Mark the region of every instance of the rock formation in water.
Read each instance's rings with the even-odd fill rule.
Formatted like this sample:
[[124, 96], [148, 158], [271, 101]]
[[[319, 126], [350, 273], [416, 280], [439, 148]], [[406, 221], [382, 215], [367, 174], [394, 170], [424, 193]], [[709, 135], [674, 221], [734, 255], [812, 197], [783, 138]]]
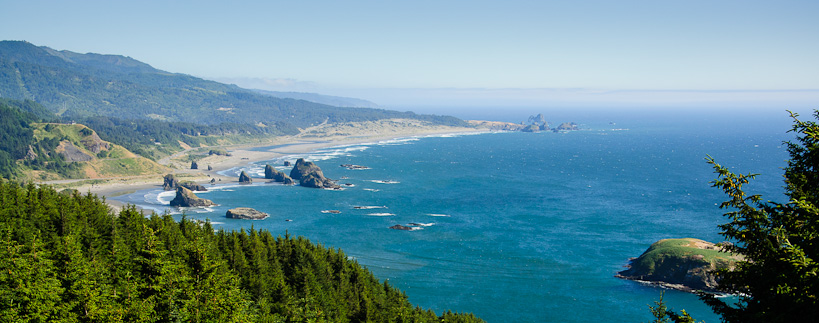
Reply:
[[296, 162], [292, 169], [289, 176], [295, 180], [301, 180], [305, 176], [310, 173], [317, 173], [323, 177], [324, 177], [322, 171], [318, 166], [311, 162], [306, 161], [302, 158], [299, 158]]
[[295, 164], [290, 174], [290, 177], [295, 180], [299, 180], [301, 186], [316, 188], [331, 188], [335, 189], [340, 188], [336, 183], [324, 176], [322, 171], [318, 166], [311, 162], [307, 162], [303, 158], [299, 158]]
[[284, 173], [277, 170], [270, 165], [265, 165], [265, 179], [271, 179], [275, 182], [279, 182], [286, 185], [290, 185], [294, 184], [294, 180], [290, 177]]
[[563, 122], [565, 123], [561, 123], [558, 127], [554, 129], [555, 132], [564, 131], [572, 131], [577, 130], [579, 129], [577, 124], [573, 122]]
[[226, 213], [226, 218], [242, 219], [246, 219], [255, 220], [267, 218], [269, 214], [250, 208], [246, 207], [239, 207], [237, 208], [229, 209]]
[[699, 239], [687, 238], [683, 239], [664, 239], [653, 244], [641, 255], [630, 262], [629, 269], [619, 272], [616, 277], [632, 280], [646, 281], [667, 287], [690, 292], [700, 290], [710, 292], [715, 292], [719, 282], [714, 272], [720, 269], [733, 269], [737, 261], [742, 260], [742, 256], [732, 254], [724, 251], [722, 247]]
[[175, 198], [170, 201], [170, 206], [181, 207], [204, 207], [216, 205], [211, 200], [200, 198], [195, 195], [192, 191], [184, 187], [179, 186], [177, 189], [177, 193]]
[[175, 178], [173, 174], [168, 174], [163, 177], [164, 178], [163, 189], [167, 191], [173, 190], [177, 187], [179, 182]]
[[239, 177], [239, 183], [244, 184], [248, 184], [252, 183], [252, 178], [244, 171], [242, 171]]
[[192, 191], [207, 191], [207, 189], [202, 185], [196, 183], [192, 181], [185, 181], [177, 184], [179, 186], [184, 187]]

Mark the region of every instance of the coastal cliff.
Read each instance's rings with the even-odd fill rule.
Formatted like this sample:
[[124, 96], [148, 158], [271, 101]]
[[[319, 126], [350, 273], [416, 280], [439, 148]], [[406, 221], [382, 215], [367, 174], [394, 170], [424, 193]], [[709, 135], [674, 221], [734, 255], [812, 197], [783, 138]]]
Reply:
[[628, 269], [618, 273], [616, 277], [625, 279], [649, 282], [671, 288], [691, 292], [696, 291], [717, 292], [718, 278], [715, 274], [720, 269], [733, 269], [738, 261], [743, 260], [742, 256], [729, 253], [725, 251], [720, 244], [715, 244], [698, 239], [685, 238], [683, 239], [664, 239], [654, 243], [641, 255], [630, 262]]

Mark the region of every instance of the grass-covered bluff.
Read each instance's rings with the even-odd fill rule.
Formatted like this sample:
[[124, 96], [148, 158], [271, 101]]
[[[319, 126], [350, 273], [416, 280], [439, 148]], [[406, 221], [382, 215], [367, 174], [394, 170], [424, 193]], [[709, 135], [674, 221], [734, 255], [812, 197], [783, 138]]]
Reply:
[[631, 261], [629, 269], [619, 272], [617, 276], [621, 278], [651, 282], [686, 291], [700, 290], [707, 291], [716, 291], [718, 280], [715, 274], [718, 269], [733, 269], [737, 261], [742, 260], [741, 256], [725, 252], [722, 246], [698, 239], [688, 238], [681, 239], [665, 239], [655, 242], [641, 255]]

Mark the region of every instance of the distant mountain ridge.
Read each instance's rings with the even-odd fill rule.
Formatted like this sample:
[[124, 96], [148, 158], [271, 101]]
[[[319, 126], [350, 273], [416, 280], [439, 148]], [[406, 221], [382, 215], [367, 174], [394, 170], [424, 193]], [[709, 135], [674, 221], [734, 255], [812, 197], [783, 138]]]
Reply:
[[266, 95], [281, 98], [287, 98], [308, 101], [338, 107], [352, 107], [375, 108], [379, 108], [379, 105], [373, 102], [366, 100], [354, 98], [334, 96], [320, 94], [316, 93], [298, 92], [288, 92], [272, 91], [257, 89], [252, 89], [252, 91]]
[[188, 122], [207, 125], [229, 123], [288, 129], [309, 127], [326, 121], [330, 123], [400, 118], [418, 119], [446, 125], [466, 125], [462, 120], [452, 117], [435, 116], [370, 108], [343, 108], [291, 98], [282, 98], [191, 76], [159, 70], [129, 57], [116, 55], [82, 54], [37, 46], [24, 41], [0, 41], [0, 97], [22, 100], [28, 99], [36, 101], [58, 114], [65, 120], [80, 119], [95, 116], [105, 116], [126, 119], [149, 119]]

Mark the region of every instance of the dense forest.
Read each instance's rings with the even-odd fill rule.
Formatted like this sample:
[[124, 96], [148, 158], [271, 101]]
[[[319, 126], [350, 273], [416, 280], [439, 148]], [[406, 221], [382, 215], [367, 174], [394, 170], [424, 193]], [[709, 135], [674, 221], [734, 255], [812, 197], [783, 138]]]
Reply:
[[209, 222], [195, 222], [184, 218], [177, 223], [170, 215], [146, 217], [131, 206], [114, 215], [103, 201], [92, 195], [81, 195], [76, 192], [57, 192], [49, 187], [25, 186], [7, 181], [0, 184], [0, 322], [169, 322], [173, 321], [216, 322], [482, 322], [471, 314], [436, 313], [412, 306], [403, 293], [385, 282], [380, 282], [368, 271], [341, 251], [310, 243], [307, 239], [288, 235], [275, 237], [270, 232], [253, 229], [227, 232], [214, 230]]
[[1, 41], [0, 46], [0, 96], [17, 100], [29, 99], [39, 102], [62, 117], [63, 121], [78, 121], [87, 117], [103, 116], [124, 119], [149, 119], [210, 125], [224, 123], [254, 125], [263, 124], [268, 127], [284, 127], [281, 131], [286, 132], [288, 128], [303, 128], [327, 121], [331, 123], [399, 118], [419, 119], [446, 125], [466, 125], [463, 121], [453, 117], [435, 116], [368, 108], [343, 108], [295, 99], [273, 97], [237, 87], [197, 78], [192, 76], [161, 71], [128, 57], [113, 55], [83, 54], [55, 50], [20, 41]]

